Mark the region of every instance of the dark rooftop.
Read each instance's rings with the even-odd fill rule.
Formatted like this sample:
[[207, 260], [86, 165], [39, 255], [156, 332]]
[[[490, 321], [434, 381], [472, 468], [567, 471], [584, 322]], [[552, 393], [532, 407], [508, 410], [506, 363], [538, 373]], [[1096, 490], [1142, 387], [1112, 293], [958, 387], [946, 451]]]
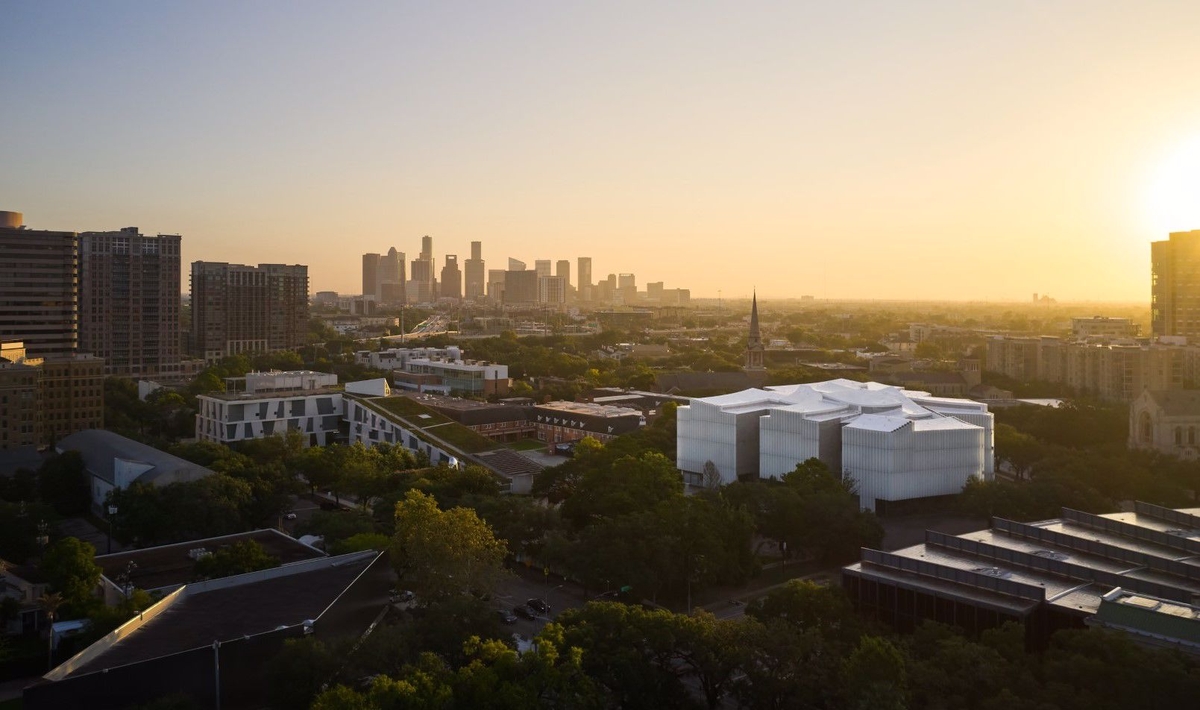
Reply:
[[1172, 390], [1170, 391], [1149, 391], [1149, 395], [1162, 409], [1164, 413], [1169, 416], [1194, 415], [1200, 414], [1200, 390]]
[[532, 460], [514, 451], [507, 449], [502, 449], [493, 451], [476, 454], [476, 458], [486, 467], [499, 474], [510, 477], [520, 475], [536, 473], [544, 468]]
[[165, 609], [110, 647], [71, 670], [68, 677], [104, 670], [210, 645], [215, 641], [224, 641], [274, 630], [280, 626], [292, 626], [320, 616], [375, 558], [371, 555], [357, 554], [337, 565], [332, 560], [317, 569], [205, 590], [202, 583], [195, 592], [189, 586], [172, 602], [167, 599]]
[[161, 479], [160, 485], [171, 482], [196, 480], [212, 474], [211, 470], [147, 445], [106, 430], [92, 429], [75, 432], [57, 442], [56, 449], [63, 452], [73, 450], [79, 451], [89, 472], [112, 484], [115, 459], [119, 459], [146, 464], [149, 468], [137, 477], [137, 481], [150, 482]]
[[194, 567], [197, 562], [188, 555], [190, 550], [204, 548], [210, 553], [244, 540], [252, 540], [261, 545], [266, 553], [279, 559], [281, 564], [322, 557], [323, 553], [271, 528], [249, 532], [167, 545], [98, 556], [94, 560], [102, 569], [104, 576], [113, 581], [126, 570], [129, 562], [133, 561], [137, 566], [131, 575], [130, 582], [138, 588], [149, 590], [185, 584], [195, 581]]

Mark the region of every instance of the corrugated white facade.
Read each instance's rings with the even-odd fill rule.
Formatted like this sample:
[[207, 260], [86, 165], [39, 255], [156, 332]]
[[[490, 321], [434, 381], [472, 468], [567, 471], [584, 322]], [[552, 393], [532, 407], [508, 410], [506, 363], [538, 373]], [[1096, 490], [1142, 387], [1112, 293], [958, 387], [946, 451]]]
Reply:
[[702, 474], [706, 463], [711, 462], [720, 474], [723, 483], [732, 483], [738, 476], [757, 474], [759, 451], [759, 417], [767, 411], [766, 404], [730, 409], [701, 400], [694, 400], [691, 404], [678, 408], [677, 445], [678, 466], [683, 470]]
[[[983, 477], [983, 429], [957, 420], [912, 421], [897, 417], [879, 417], [875, 415], [866, 415], [846, 425], [842, 430], [843, 476], [854, 480], [863, 509], [875, 509], [877, 501], [894, 501], [957, 494], [971, 477]], [[871, 417], [890, 420], [895, 429], [869, 426], [863, 420]]]
[[864, 509], [875, 509], [878, 502], [957, 494], [972, 476], [991, 480], [993, 469], [993, 423], [986, 405], [972, 401], [941, 398], [882, 384], [834, 380], [827, 382], [756, 389], [694, 401], [678, 410], [677, 460], [680, 470], [702, 474], [705, 463], [712, 461], [726, 483], [740, 476], [781, 477], [803, 461], [814, 457], [855, 480]]

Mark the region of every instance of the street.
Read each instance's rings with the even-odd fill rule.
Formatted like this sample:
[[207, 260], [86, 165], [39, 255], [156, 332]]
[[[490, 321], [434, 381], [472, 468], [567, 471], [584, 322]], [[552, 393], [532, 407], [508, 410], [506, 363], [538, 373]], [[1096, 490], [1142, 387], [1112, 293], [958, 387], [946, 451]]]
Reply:
[[493, 595], [491, 604], [493, 608], [512, 612], [513, 607], [523, 605], [531, 598], [538, 598], [546, 600], [552, 609], [550, 615], [536, 614], [535, 620], [529, 620], [518, 617], [517, 622], [510, 626], [514, 633], [520, 634], [523, 638], [530, 639], [537, 635], [545, 624], [567, 608], [581, 607], [586, 601], [580, 586], [570, 582], [563, 583], [562, 578], [554, 575], [548, 577], [538, 574], [536, 570], [513, 571], [499, 586]]

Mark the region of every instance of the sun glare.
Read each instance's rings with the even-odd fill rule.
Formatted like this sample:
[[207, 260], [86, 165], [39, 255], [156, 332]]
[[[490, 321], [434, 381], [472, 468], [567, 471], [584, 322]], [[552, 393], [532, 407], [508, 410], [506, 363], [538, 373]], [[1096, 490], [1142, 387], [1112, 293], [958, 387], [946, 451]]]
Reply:
[[1178, 148], [1164, 159], [1153, 174], [1147, 188], [1146, 197], [1147, 214], [1155, 229], [1161, 232], [1200, 229], [1200, 137], [1196, 137]]

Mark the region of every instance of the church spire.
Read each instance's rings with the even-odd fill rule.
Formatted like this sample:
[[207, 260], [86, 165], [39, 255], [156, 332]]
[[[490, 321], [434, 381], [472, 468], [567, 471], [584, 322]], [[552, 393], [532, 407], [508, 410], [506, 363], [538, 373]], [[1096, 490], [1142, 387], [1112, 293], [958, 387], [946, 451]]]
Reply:
[[764, 360], [764, 348], [762, 344], [757, 305], [756, 290], [752, 298], [752, 307], [749, 334], [744, 367], [745, 371], [760, 371], [765, 369]]
[[761, 345], [761, 336], [757, 304], [756, 291], [754, 291], [752, 298], [752, 308], [750, 324], [749, 341], [750, 346]]

